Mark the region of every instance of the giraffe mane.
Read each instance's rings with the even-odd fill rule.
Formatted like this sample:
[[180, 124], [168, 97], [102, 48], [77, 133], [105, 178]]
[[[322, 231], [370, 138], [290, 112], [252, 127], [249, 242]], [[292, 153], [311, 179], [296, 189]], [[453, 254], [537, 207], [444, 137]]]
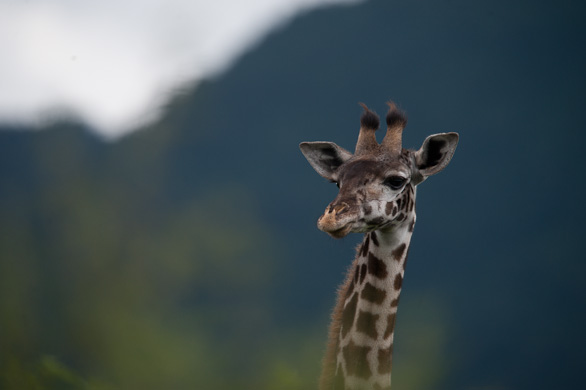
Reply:
[[[346, 272], [346, 279], [340, 286], [337, 291], [337, 300], [331, 315], [331, 325], [329, 330], [327, 348], [322, 363], [323, 368], [320, 380], [320, 389], [331, 389], [334, 383], [336, 375], [336, 353], [338, 349], [340, 330], [341, 332], [344, 306], [345, 301], [348, 297], [354, 276], [353, 270], [358, 262], [358, 255]], [[359, 244], [357, 251], [361, 249]]]

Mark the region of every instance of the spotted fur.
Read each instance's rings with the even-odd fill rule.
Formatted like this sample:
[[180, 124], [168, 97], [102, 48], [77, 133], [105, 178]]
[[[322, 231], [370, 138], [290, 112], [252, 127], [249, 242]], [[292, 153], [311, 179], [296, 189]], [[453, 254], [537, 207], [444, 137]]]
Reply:
[[387, 132], [381, 144], [376, 141], [375, 133], [380, 123], [377, 115], [365, 106], [361, 121], [360, 132], [354, 154], [330, 142], [307, 142], [300, 145], [303, 154], [318, 173], [325, 178], [338, 184], [340, 190], [318, 221], [318, 227], [336, 239], [353, 232], [365, 234], [362, 243], [357, 247], [355, 259], [339, 292], [330, 327], [328, 347], [324, 358], [320, 390], [390, 390], [395, 322], [411, 237], [415, 223], [415, 204], [416, 186], [429, 176], [442, 170], [449, 162], [456, 148], [458, 137], [457, 133], [444, 133], [428, 137], [418, 151], [402, 149], [402, 132], [407, 122], [406, 115], [391, 102], [386, 118]]

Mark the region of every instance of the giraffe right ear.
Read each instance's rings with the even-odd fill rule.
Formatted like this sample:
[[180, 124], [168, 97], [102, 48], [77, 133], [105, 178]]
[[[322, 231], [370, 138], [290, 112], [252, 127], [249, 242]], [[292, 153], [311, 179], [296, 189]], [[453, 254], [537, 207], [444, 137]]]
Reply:
[[301, 150], [301, 151], [311, 165], [319, 175], [329, 180], [333, 180], [334, 172], [345, 162], [352, 158], [353, 154], [346, 150], [331, 142], [303, 142], [299, 145]]
[[450, 161], [456, 149], [458, 143], [459, 137], [458, 133], [452, 132], [448, 133], [441, 133], [432, 135], [426, 138], [422, 146], [415, 154], [415, 161], [421, 177], [421, 181], [425, 180], [427, 177], [437, 173], [444, 169]]

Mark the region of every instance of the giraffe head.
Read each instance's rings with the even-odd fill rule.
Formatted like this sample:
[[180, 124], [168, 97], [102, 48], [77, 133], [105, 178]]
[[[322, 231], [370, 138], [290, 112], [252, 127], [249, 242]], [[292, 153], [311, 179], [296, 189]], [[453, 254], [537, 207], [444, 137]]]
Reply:
[[393, 103], [389, 103], [389, 110], [386, 117], [387, 132], [381, 144], [376, 141], [375, 132], [379, 126], [379, 119], [376, 114], [363, 105], [364, 111], [361, 118], [361, 126], [354, 154], [331, 142], [304, 142], [300, 144], [300, 149], [313, 168], [323, 177], [336, 184], [340, 190], [337, 196], [328, 206], [318, 221], [319, 229], [336, 238], [341, 238], [352, 232], [365, 233], [370, 231], [390, 229], [401, 224], [414, 222], [415, 187], [428, 177], [443, 170], [449, 163], [455, 151], [459, 138], [457, 133], [441, 133], [427, 137], [418, 151], [402, 149], [402, 132], [407, 122], [406, 117]]

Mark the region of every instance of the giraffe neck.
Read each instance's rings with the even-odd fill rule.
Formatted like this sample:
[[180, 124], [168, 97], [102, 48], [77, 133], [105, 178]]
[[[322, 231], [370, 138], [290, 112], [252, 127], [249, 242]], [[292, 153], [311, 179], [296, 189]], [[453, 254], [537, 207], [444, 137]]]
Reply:
[[415, 211], [405, 216], [404, 223], [385, 231], [376, 231], [365, 234], [364, 240], [358, 248], [356, 257], [348, 273], [346, 281], [340, 290], [330, 329], [330, 342], [324, 363], [321, 385], [322, 390], [363, 389], [390, 389], [394, 330], [395, 319], [404, 273], [407, 255], [415, 220]]

